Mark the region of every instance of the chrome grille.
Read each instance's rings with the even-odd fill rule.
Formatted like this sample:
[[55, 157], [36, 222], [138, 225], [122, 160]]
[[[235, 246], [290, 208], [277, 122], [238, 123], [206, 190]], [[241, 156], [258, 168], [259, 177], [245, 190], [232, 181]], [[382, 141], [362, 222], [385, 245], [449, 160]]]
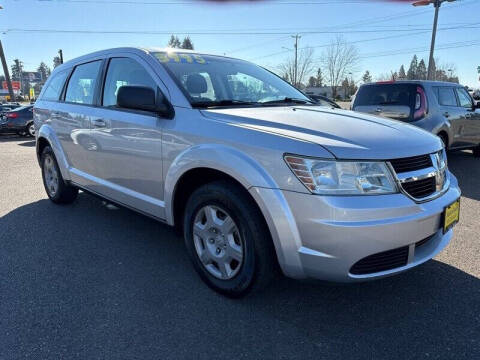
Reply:
[[390, 162], [393, 168], [397, 173], [408, 172], [422, 169], [427, 168], [432, 166], [432, 162], [429, 154], [405, 158], [391, 160]]
[[443, 151], [435, 153], [399, 159], [394, 159], [389, 161], [391, 168], [394, 173], [397, 182], [402, 191], [416, 201], [428, 201], [438, 196], [446, 190], [449, 185], [449, 181], [447, 177], [447, 170], [445, 154]]

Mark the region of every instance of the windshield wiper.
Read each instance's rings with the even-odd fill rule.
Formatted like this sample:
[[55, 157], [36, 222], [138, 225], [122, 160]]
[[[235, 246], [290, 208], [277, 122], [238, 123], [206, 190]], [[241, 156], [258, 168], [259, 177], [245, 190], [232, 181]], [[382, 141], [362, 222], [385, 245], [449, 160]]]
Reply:
[[235, 100], [229, 99], [228, 100], [210, 101], [204, 101], [194, 102], [192, 103], [192, 107], [197, 108], [202, 108], [215, 107], [223, 106], [244, 105], [256, 105], [259, 103], [239, 100]]
[[263, 105], [274, 104], [292, 104], [290, 103], [297, 104], [315, 104], [314, 102], [310, 100], [304, 99], [294, 98], [286, 97], [282, 99], [273, 100], [260, 103]]

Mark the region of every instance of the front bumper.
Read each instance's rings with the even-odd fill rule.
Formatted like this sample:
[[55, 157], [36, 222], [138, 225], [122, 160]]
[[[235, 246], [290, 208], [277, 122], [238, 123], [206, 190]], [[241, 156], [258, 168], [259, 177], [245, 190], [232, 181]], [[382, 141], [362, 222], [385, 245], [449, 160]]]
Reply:
[[[442, 250], [452, 238], [452, 229], [444, 234], [442, 228], [442, 215], [445, 208], [460, 197], [460, 191], [456, 178], [449, 173], [451, 182], [449, 190], [439, 198], [425, 203], [417, 203], [402, 194], [371, 196], [320, 196], [274, 189], [252, 188], [250, 191], [259, 204], [271, 231], [280, 265], [285, 275], [295, 278], [314, 278], [342, 282], [351, 282], [378, 278], [401, 272], [429, 260]], [[351, 269], [354, 264], [368, 256], [387, 251], [408, 246], [408, 259], [405, 265], [388, 270], [364, 274], [352, 274]], [[426, 244], [416, 249], [415, 244], [429, 237]]]

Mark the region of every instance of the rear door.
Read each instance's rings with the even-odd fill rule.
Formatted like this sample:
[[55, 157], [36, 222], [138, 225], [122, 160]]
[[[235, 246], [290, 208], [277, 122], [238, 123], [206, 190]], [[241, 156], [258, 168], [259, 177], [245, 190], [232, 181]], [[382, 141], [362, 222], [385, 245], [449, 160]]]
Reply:
[[103, 60], [95, 60], [75, 66], [68, 80], [65, 92], [63, 96], [63, 101], [57, 103], [53, 108], [50, 115], [52, 125], [59, 140], [69, 163], [72, 180], [80, 184], [88, 187], [95, 184], [91, 180], [91, 175], [93, 171], [90, 153], [90, 149], [82, 137], [90, 135], [90, 123], [99, 117], [96, 114], [95, 100], [98, 87]]
[[101, 105], [98, 112], [100, 119], [92, 122], [92, 133], [94, 134], [95, 148], [92, 154], [94, 158], [95, 176], [101, 180], [103, 186], [99, 189], [102, 195], [160, 218], [164, 218], [163, 194], [162, 159], [162, 128], [164, 121], [169, 121], [159, 117], [157, 113], [117, 108], [117, 94], [119, 87], [127, 85], [136, 85], [145, 86], [160, 92], [159, 86], [154, 79], [156, 75], [142, 59], [130, 53], [124, 56], [112, 57], [105, 68], [103, 91], [101, 95]]
[[439, 105], [439, 109], [442, 116], [447, 119], [450, 124], [451, 148], [466, 146], [466, 141], [464, 138], [464, 133], [465, 119], [464, 114], [465, 112], [463, 108], [459, 107], [457, 98], [454, 86], [439, 86], [432, 88], [435, 94]]
[[417, 86], [414, 84], [390, 83], [379, 83], [362, 86], [359, 90], [354, 100], [353, 110], [399, 120], [406, 121], [410, 121], [413, 115], [413, 109], [415, 102], [416, 90]]
[[473, 100], [466, 90], [461, 87], [457, 87], [456, 91], [458, 98], [460, 107], [463, 109], [465, 118], [464, 123], [464, 132], [463, 137], [465, 141], [475, 146], [480, 144], [480, 112], [475, 109]]

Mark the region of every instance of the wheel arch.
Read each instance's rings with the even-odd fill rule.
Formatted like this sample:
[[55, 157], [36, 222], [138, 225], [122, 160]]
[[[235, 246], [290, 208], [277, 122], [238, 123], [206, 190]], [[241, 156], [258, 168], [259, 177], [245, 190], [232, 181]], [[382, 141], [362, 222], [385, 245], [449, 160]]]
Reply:
[[44, 124], [40, 128], [37, 135], [36, 142], [37, 158], [40, 165], [40, 160], [43, 150], [46, 146], [50, 146], [54, 153], [59, 167], [64, 180], [70, 180], [70, 175], [68, 169], [69, 168], [67, 159], [60, 144], [60, 142], [55, 134], [54, 130], [48, 125]]

